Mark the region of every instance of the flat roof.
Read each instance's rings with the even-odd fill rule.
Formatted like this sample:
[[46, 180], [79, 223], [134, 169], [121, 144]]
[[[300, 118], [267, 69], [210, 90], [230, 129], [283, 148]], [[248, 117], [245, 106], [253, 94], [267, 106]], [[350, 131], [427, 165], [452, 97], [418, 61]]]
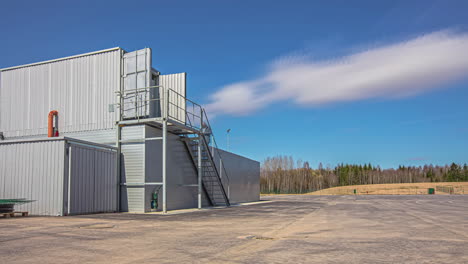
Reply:
[[0, 72], [3, 71], [13, 70], [14, 69], [26, 67], [49, 63], [58, 61], [71, 59], [79, 57], [87, 56], [100, 53], [103, 53], [116, 50], [124, 50], [119, 47], [113, 47], [115, 48], [106, 49], [92, 52], [81, 54], [65, 57], [55, 59], [44, 61], [28, 64], [27, 64], [0, 69]]

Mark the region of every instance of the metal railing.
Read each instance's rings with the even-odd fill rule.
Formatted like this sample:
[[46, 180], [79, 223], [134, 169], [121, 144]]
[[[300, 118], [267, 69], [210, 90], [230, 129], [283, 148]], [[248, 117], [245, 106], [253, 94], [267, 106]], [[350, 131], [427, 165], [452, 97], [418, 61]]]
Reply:
[[120, 110], [119, 120], [131, 120], [129, 119], [142, 120], [152, 118], [165, 117], [194, 129], [199, 130], [201, 129], [201, 119], [202, 107], [198, 104], [173, 90], [162, 86], [149, 86], [151, 87], [139, 88], [115, 92], [119, 98], [118, 103], [116, 103]]
[[[217, 143], [213, 132], [211, 128], [211, 125], [207, 116], [206, 112], [202, 107], [202, 122], [206, 124], [207, 129], [210, 132], [211, 140], [207, 143], [205, 137], [203, 137], [204, 142], [206, 146], [208, 149], [208, 153], [210, 153], [212, 161], [214, 164], [215, 168], [219, 166], [219, 169], [218, 174], [223, 185], [223, 186], [227, 186], [227, 196], [229, 200], [230, 198], [230, 180], [228, 176], [227, 171], [224, 165], [222, 158], [222, 156]], [[218, 166], [216, 163], [216, 155], [219, 159], [219, 164]]]

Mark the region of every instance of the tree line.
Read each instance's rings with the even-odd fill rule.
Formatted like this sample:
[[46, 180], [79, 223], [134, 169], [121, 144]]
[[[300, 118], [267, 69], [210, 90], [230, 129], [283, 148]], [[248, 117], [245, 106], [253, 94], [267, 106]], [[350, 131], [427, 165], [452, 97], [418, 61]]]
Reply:
[[408, 183], [431, 182], [453, 182], [468, 181], [468, 168], [467, 164], [462, 165], [454, 163], [442, 166], [437, 165], [413, 166], [400, 166], [396, 169], [382, 169], [378, 166], [370, 164], [359, 165], [353, 164], [340, 164], [334, 167], [329, 167], [324, 168], [322, 164], [319, 164], [317, 169], [310, 168], [308, 161], [295, 160], [290, 156], [276, 156], [266, 158], [262, 163], [261, 169], [260, 186], [262, 193], [303, 193], [315, 191], [326, 188], [339, 186], [369, 184]]

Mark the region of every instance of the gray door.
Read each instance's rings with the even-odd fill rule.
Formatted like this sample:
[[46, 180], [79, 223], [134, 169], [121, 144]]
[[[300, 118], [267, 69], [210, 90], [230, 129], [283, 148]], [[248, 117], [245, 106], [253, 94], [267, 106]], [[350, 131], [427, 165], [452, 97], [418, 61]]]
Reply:
[[86, 146], [71, 144], [71, 156], [70, 181], [70, 214], [83, 214], [103, 212], [113, 212], [118, 210], [117, 205], [117, 198], [118, 183], [116, 169], [116, 152], [110, 150], [94, 148]]

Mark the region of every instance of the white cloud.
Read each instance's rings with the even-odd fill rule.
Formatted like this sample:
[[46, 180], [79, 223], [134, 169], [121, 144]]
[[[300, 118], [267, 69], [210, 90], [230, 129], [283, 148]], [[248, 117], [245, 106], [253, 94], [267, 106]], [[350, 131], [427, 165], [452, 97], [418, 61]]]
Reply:
[[299, 105], [310, 106], [318, 106], [331, 103], [360, 100], [372, 98], [396, 98], [413, 96], [432, 89], [441, 88], [448, 83], [467, 77], [468, 73], [468, 34], [459, 34], [448, 31], [441, 31], [418, 37], [404, 42], [378, 47], [332, 60], [318, 61], [311, 61], [308, 53], [301, 56], [284, 57], [271, 63], [268, 72], [255, 80], [238, 82], [224, 86], [211, 96], [211, 101], [205, 106], [209, 112], [216, 115], [220, 114], [243, 115], [250, 114], [272, 103], [283, 101], [291, 101]]

